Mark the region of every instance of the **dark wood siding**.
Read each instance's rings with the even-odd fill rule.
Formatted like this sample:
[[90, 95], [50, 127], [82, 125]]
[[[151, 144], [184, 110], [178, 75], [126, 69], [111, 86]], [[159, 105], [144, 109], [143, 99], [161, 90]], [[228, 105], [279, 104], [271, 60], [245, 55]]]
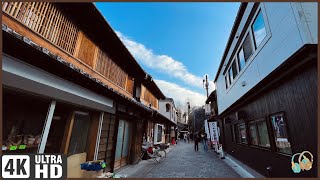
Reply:
[[[230, 119], [231, 121], [224, 120], [224, 149], [229, 153], [266, 176], [316, 176], [317, 174], [315, 163], [317, 162], [317, 146], [316, 148], [317, 140], [317, 74], [316, 59], [300, 67], [292, 73], [287, 75], [265, 90], [245, 103], [236, 107], [233, 111], [226, 114], [220, 119]], [[293, 153], [297, 153], [306, 150], [310, 151], [314, 156], [314, 168], [309, 171], [304, 171], [299, 174], [294, 174], [291, 169], [291, 156], [282, 154], [275, 152], [275, 146], [271, 128], [271, 124], [268, 115], [282, 111], [285, 113], [286, 122], [290, 141]], [[251, 120], [257, 119], [262, 117], [266, 120], [269, 131], [269, 137], [272, 148], [265, 149], [243, 144], [237, 144], [232, 141], [232, 125]], [[242, 120], [236, 120], [236, 113], [239, 111], [245, 111], [246, 117]], [[266, 170], [267, 166], [272, 166], [272, 172], [268, 175]]]

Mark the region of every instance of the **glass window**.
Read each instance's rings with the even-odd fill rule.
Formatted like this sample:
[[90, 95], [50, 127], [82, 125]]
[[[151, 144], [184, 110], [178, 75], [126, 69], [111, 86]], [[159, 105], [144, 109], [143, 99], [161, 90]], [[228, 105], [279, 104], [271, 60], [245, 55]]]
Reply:
[[249, 124], [249, 128], [250, 140], [252, 141], [250, 141], [252, 145], [259, 145], [258, 141], [258, 137], [256, 123], [254, 122], [250, 122]]
[[237, 68], [236, 61], [234, 60], [231, 66], [233, 78], [232, 76], [233, 80], [237, 75], [238, 73]]
[[162, 140], [162, 126], [158, 125], [157, 139], [157, 142], [161, 142]]
[[229, 75], [229, 82], [231, 85], [233, 78], [233, 74], [231, 66], [228, 71]]
[[254, 34], [255, 46], [257, 47], [259, 46], [265, 37], [266, 35], [266, 30], [264, 21], [263, 16], [261, 12], [262, 11], [260, 11], [257, 16], [252, 26], [253, 36]]
[[277, 151], [285, 153], [292, 154], [291, 145], [288, 139], [287, 126], [284, 119], [284, 115], [283, 113], [279, 113], [277, 114], [271, 115], [270, 117], [272, 124], [274, 137], [275, 139]]
[[251, 144], [254, 145], [265, 147], [270, 147], [270, 143], [269, 139], [268, 132], [265, 120], [259, 120], [257, 121], [252, 121], [249, 123], [249, 127], [250, 131], [249, 132], [250, 136]]
[[89, 130], [90, 123], [91, 121], [89, 113], [85, 112], [75, 112], [74, 117], [74, 121], [71, 135], [70, 142], [68, 150], [68, 156], [79, 153], [87, 152], [87, 141]]
[[251, 42], [251, 38], [250, 33], [248, 33], [243, 43], [243, 48], [245, 61], [247, 61], [251, 55], [253, 51]]
[[240, 71], [244, 68], [246, 61], [245, 60], [243, 48], [242, 47], [238, 53], [238, 59], [239, 71]]
[[262, 120], [264, 121], [258, 121], [257, 124], [259, 135], [259, 145], [262, 146], [266, 147], [270, 147], [270, 143], [269, 138], [268, 131], [266, 123], [266, 121]]
[[225, 80], [226, 90], [228, 87], [228, 82], [227, 75], [225, 75]]
[[168, 102], [166, 105], [166, 112], [169, 112], [170, 108], [170, 104]]
[[247, 141], [246, 128], [244, 122], [243, 124], [240, 124], [236, 125], [236, 132], [235, 137], [236, 135], [236, 141], [239, 143], [247, 143]]

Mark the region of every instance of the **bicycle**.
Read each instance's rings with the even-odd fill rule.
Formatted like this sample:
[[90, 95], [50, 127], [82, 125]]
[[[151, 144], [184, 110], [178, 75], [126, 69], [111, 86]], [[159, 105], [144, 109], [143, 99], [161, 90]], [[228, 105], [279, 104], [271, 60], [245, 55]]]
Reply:
[[[149, 156], [147, 157], [150, 158], [151, 158], [157, 162], [160, 162], [162, 158], [166, 158], [166, 152], [164, 148], [161, 148], [161, 146], [150, 146], [150, 145], [146, 148], [142, 147], [141, 152], [141, 153], [137, 162], [137, 164], [142, 160], [145, 155]], [[151, 149], [152, 147], [152, 152], [149, 151], [151, 151], [150, 147]]]

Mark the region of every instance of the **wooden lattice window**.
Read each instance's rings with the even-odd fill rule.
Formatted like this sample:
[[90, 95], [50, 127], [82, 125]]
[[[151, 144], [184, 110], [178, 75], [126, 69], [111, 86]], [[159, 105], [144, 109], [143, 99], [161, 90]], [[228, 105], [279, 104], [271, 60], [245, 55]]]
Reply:
[[95, 68], [95, 70], [110, 80], [117, 85], [123, 88], [124, 90], [126, 87], [126, 85], [128, 76], [126, 72], [124, 71], [114, 62], [112, 60], [107, 54], [99, 49], [98, 51], [97, 60]]
[[133, 90], [134, 82], [132, 78], [128, 76], [126, 83], [126, 91], [128, 92], [132, 95], [133, 94]]
[[158, 108], [158, 99], [144, 86], [142, 86], [142, 88], [143, 96], [142, 96], [144, 101], [146, 101], [146, 102], [151, 104], [153, 107]]
[[43, 37], [54, 44], [58, 46], [67, 52], [73, 55], [75, 49], [76, 43], [78, 36], [79, 30], [53, 3], [45, 2], [2, 2], [2, 11], [15, 19]]

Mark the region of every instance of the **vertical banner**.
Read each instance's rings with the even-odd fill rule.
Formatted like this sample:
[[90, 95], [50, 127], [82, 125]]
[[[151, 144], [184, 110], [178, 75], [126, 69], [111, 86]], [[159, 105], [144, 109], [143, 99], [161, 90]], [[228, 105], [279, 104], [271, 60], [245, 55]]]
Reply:
[[208, 124], [207, 120], [204, 121], [205, 131], [206, 132], [208, 139], [210, 136], [210, 132], [209, 131]]
[[218, 133], [217, 122], [209, 122], [209, 126], [211, 134], [211, 140], [213, 144], [216, 144], [220, 143], [218, 141], [219, 137], [218, 139]]

